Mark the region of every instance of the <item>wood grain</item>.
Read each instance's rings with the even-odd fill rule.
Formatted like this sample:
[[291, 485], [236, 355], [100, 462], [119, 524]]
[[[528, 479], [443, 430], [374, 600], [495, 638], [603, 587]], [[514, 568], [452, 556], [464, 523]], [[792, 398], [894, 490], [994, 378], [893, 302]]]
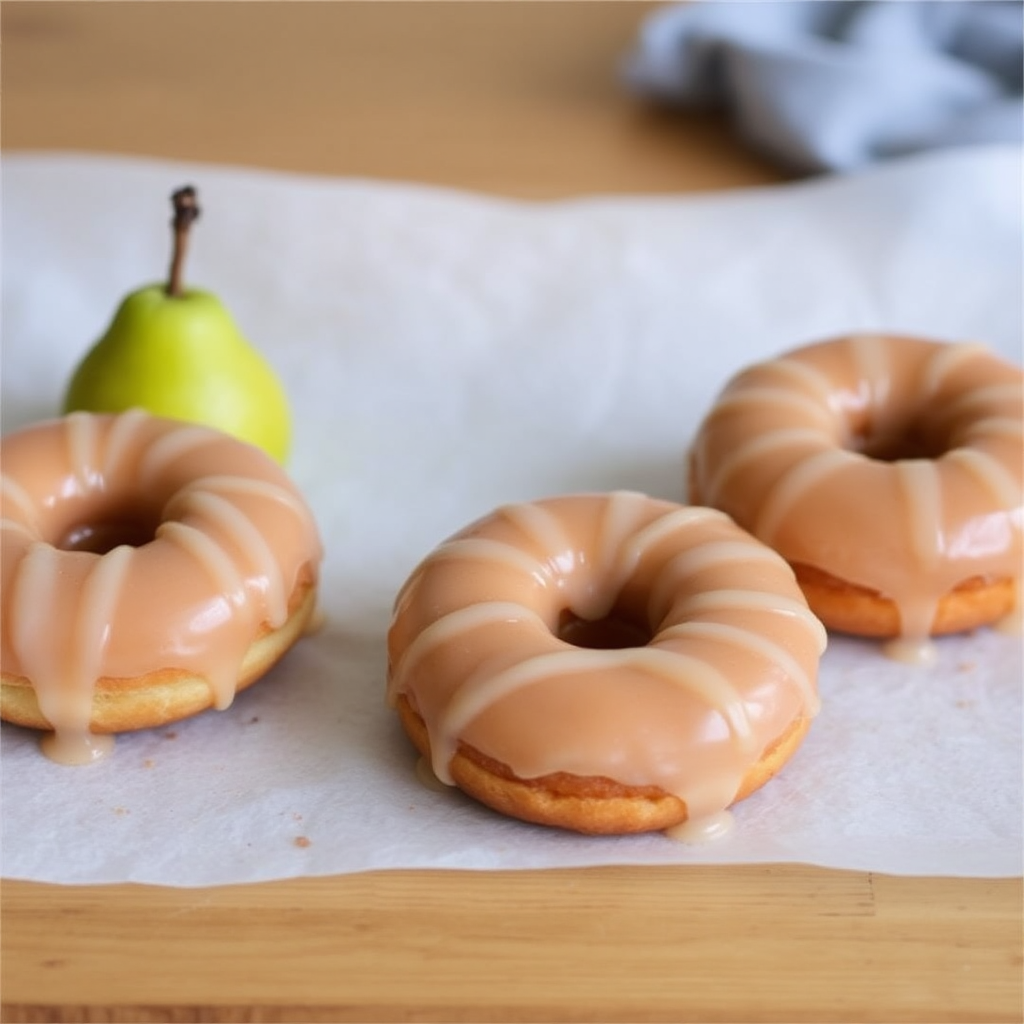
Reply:
[[[193, 890], [124, 886], [61, 887], [6, 880], [1, 887], [3, 1021], [959, 1021], [1022, 1021], [1021, 880], [899, 878], [793, 867], [629, 868], [513, 873], [394, 872]], [[36, 3], [4, 2], [1, 12], [4, 150], [81, 150], [421, 182], [537, 199], [598, 193], [688, 192], [776, 183], [784, 174], [742, 148], [722, 115], [655, 111], [625, 93], [617, 67], [650, 3]]]
[[[660, 868], [507, 873], [399, 872], [199, 890], [154, 889], [129, 886], [62, 888], [6, 883], [3, 930], [18, 937], [2, 958], [7, 1020], [318, 1020], [869, 1021], [1010, 1021], [1020, 1018], [1020, 881], [904, 879], [787, 867], [733, 868]], [[101, 1005], [107, 1016], [88, 1016]]]
[[338, 175], [414, 180], [535, 199], [597, 192], [691, 191], [777, 182], [783, 174], [743, 149], [720, 117], [657, 111], [629, 96], [620, 79], [620, 63], [649, 4], [613, 3], [5, 3], [2, 8], [3, 146], [9, 149], [74, 149], [135, 154]]

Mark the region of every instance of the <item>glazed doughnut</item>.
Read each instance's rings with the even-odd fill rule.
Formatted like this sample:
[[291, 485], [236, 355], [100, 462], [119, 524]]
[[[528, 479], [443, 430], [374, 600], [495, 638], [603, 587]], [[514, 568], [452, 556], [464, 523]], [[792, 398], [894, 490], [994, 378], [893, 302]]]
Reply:
[[830, 629], [863, 636], [890, 638], [886, 652], [902, 660], [925, 660], [934, 653], [928, 637], [1012, 619], [1019, 607], [1024, 451], [1022, 427], [1022, 372], [979, 345], [945, 343], [906, 337], [859, 335], [809, 345], [740, 372], [723, 390], [698, 432], [689, 460], [689, 500], [721, 509], [791, 562], [811, 607]]
[[689, 821], [692, 836], [720, 821], [724, 810], [768, 781], [798, 747], [817, 708], [816, 677], [826, 633], [808, 608], [787, 563], [716, 510], [685, 507], [628, 491], [603, 495], [574, 495], [503, 507], [444, 541], [414, 570], [397, 597], [388, 639], [388, 696], [410, 738], [440, 778], [506, 815], [587, 833], [622, 833], [669, 829]]
[[263, 675], [304, 632], [315, 605], [321, 546], [311, 512], [283, 470], [261, 451], [209, 428], [158, 418], [136, 410], [117, 415], [78, 413], [27, 428], [2, 439], [2, 588], [2, 679], [0, 683], [0, 717], [16, 724], [54, 732], [44, 740], [44, 750], [56, 760], [78, 764], [101, 756], [111, 746], [106, 734], [163, 725], [212, 707], [226, 708], [237, 692]]

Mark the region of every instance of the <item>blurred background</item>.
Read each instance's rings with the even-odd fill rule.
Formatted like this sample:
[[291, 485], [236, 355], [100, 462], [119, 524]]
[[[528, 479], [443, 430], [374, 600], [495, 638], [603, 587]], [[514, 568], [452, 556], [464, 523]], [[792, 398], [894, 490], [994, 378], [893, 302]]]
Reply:
[[796, 175], [850, 170], [928, 148], [1020, 141], [1024, 121], [1022, 0], [753, 0], [730, 2], [389, 2], [151, 2], [131, 3], [17, 2], [3, 4], [3, 144], [6, 149], [105, 151], [344, 176], [415, 180], [530, 198], [592, 193], [687, 192], [774, 183]]
[[592, 193], [688, 192], [772, 183], [797, 175], [850, 170], [928, 148], [1021, 140], [1024, 9], [1020, 0], [741, 0], [733, 2], [433, 2], [152, 2], [129, 3], [11, 2], [2, 5], [4, 148], [105, 151], [357, 177], [408, 179], [530, 198]]
[[139, 3], [17, 2], [1, 6], [3, 147], [8, 150], [82, 149], [340, 175], [416, 180], [530, 198], [551, 198], [580, 193], [697, 191], [777, 182], [786, 173], [740, 144], [722, 112], [669, 112], [625, 87], [621, 66], [645, 18], [660, 5], [644, 2], [479, 2], [185, 3], [156, 1]]

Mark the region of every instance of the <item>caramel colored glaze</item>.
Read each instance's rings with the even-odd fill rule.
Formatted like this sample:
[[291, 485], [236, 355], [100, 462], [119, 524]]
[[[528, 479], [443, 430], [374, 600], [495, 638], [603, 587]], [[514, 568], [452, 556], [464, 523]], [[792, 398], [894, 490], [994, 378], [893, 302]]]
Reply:
[[[834, 629], [867, 637], [888, 638], [898, 635], [900, 630], [899, 609], [893, 601], [874, 591], [842, 582], [815, 568], [798, 565], [793, 566], [795, 573], [809, 603], [823, 621], [831, 624]], [[975, 576], [943, 595], [938, 604], [932, 626], [932, 636], [963, 632], [988, 623], [1004, 622], [1011, 626], [1017, 591], [1013, 580], [1003, 579], [989, 582]]]
[[[89, 743], [102, 743], [106, 735], [171, 723], [214, 707], [214, 695], [206, 677], [164, 667], [135, 678], [99, 677], [94, 686]], [[316, 608], [316, 591], [305, 578], [296, 587], [289, 618], [280, 629], [267, 629], [248, 647], [239, 670], [236, 693], [242, 691], [262, 677], [303, 636]], [[40, 709], [34, 685], [28, 678], [5, 675], [0, 686], [0, 703], [4, 719], [14, 724], [40, 730], [49, 730], [51, 726]], [[72, 758], [75, 752], [72, 744], [68, 746]]]
[[[713, 816], [768, 779], [797, 746], [818, 706], [815, 675], [826, 637], [785, 562], [717, 511], [685, 507], [628, 492], [605, 495], [576, 495], [505, 507], [467, 527], [437, 548], [415, 569], [398, 596], [389, 635], [388, 695], [410, 736], [442, 781], [458, 786], [505, 814], [587, 832], [644, 831]], [[566, 617], [596, 625], [616, 623], [649, 638], [645, 645], [582, 648], [565, 639]]]
[[[248, 685], [280, 657], [282, 640], [295, 641], [313, 612], [321, 546], [312, 514], [283, 470], [260, 451], [207, 428], [159, 418], [134, 410], [117, 416], [77, 413], [12, 434], [2, 441], [2, 717], [56, 732], [55, 757], [84, 761], [94, 733], [160, 725], [209, 706], [228, 707], [239, 685]], [[189, 697], [160, 697], [161, 689], [180, 687]], [[31, 683], [32, 700], [26, 703], [24, 684]]]
[[[498, 812], [530, 822], [561, 827], [592, 835], [632, 834], [660, 830], [687, 843], [702, 842], [726, 833], [729, 811], [713, 812], [691, 819], [685, 802], [657, 786], [628, 786], [605, 777], [583, 777], [561, 772], [530, 779], [519, 778], [510, 768], [462, 742], [450, 762], [451, 779], [461, 790]], [[801, 717], [773, 744], [749, 770], [734, 795], [732, 804], [746, 798], [773, 778], [796, 751], [810, 727], [811, 718]], [[417, 763], [416, 774], [428, 788], [445, 788], [429, 766], [431, 751], [426, 725], [404, 695], [399, 697], [397, 710], [406, 733], [428, 763]]]
[[979, 345], [943, 343], [911, 338], [861, 335], [810, 345], [740, 372], [724, 389], [699, 430], [689, 458], [690, 500], [723, 510], [793, 564], [812, 607], [830, 629], [892, 639], [887, 653], [912, 661], [929, 656], [928, 636], [992, 623], [1018, 610], [1024, 516], [1024, 373]]

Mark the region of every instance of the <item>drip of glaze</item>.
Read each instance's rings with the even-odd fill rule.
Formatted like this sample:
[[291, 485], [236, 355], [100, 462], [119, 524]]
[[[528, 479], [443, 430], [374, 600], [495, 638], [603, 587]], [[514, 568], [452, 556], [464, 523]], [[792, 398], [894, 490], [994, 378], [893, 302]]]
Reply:
[[533, 578], [541, 585], [547, 585], [551, 568], [508, 542], [483, 538], [464, 538], [445, 542], [432, 554], [432, 560], [437, 561], [446, 559], [483, 560], [503, 565], [514, 571], [521, 572]]
[[94, 763], [105, 758], [113, 751], [115, 744], [115, 737], [111, 735], [86, 732], [81, 734], [70, 734], [63, 732], [45, 733], [40, 740], [40, 749], [48, 759], [58, 764], [69, 766], [81, 766]]
[[[753, 439], [745, 445], [738, 446], [732, 453], [723, 459], [715, 474], [705, 485], [708, 500], [716, 500], [724, 484], [731, 480], [738, 470], [749, 463], [772, 453], [789, 448], [804, 448], [811, 452], [818, 452], [823, 445], [831, 446], [831, 439], [819, 429], [807, 427], [796, 427], [776, 430]], [[741, 404], [734, 400], [733, 405]]]
[[161, 524], [159, 536], [177, 545], [203, 568], [232, 609], [239, 627], [232, 631], [232, 642], [216, 657], [210, 657], [207, 669], [207, 681], [213, 696], [214, 706], [219, 710], [224, 710], [232, 704], [235, 695], [237, 672], [244, 656], [246, 631], [251, 622], [252, 608], [245, 603], [244, 579], [240, 569], [214, 540], [201, 530], [181, 522], [172, 521]]
[[[625, 668], [639, 668], [659, 677], [666, 683], [686, 690], [709, 707], [718, 710], [728, 723], [737, 748], [743, 751], [752, 751], [753, 736], [746, 706], [727, 678], [710, 664], [677, 651], [649, 648], [633, 648], [608, 651], [573, 649], [538, 655], [498, 673], [467, 682], [448, 705], [443, 719], [440, 740], [433, 748], [433, 770], [444, 782], [451, 782], [449, 763], [456, 750], [457, 738], [465, 727], [481, 712], [508, 694], [544, 679], [603, 670], [616, 663]], [[676, 793], [683, 799], [693, 803], [692, 794]], [[729, 782], [734, 793], [739, 778]]]
[[883, 654], [891, 660], [914, 665], [925, 665], [933, 663], [936, 659], [937, 655], [935, 644], [926, 636], [921, 637], [899, 636], [884, 642], [882, 648]]
[[752, 630], [722, 623], [699, 621], [686, 621], [661, 632], [659, 640], [672, 638], [701, 637], [715, 639], [739, 649], [747, 649], [780, 666], [794, 682], [800, 691], [804, 707], [810, 716], [817, 715], [819, 704], [812, 679], [791, 654], [780, 645], [769, 640]]
[[[756, 736], [746, 703], [730, 678], [690, 646], [691, 635], [702, 643], [740, 650], [776, 668], [788, 687], [797, 691], [806, 716], [814, 716], [819, 706], [812, 679], [788, 652], [775, 643], [739, 627], [710, 621], [663, 628], [657, 645], [598, 650], [573, 647], [534, 653], [498, 671], [485, 659], [477, 670], [464, 678], [430, 724], [432, 772], [445, 784], [452, 784], [449, 766], [463, 731], [487, 709], [516, 692], [553, 679], [622, 669], [657, 678], [666, 688], [687, 690], [696, 703], [718, 713], [727, 726], [735, 762], [719, 768], [712, 778], [683, 780], [674, 769], [657, 782], [686, 802], [697, 821], [705, 821], [731, 802], [749, 765], [755, 761], [764, 739]], [[596, 535], [595, 552], [576, 552], [568, 542], [564, 524], [551, 508], [532, 505], [505, 507], [497, 514], [516, 525], [544, 553], [536, 557], [484, 537], [448, 540], [417, 569], [417, 579], [435, 562], [463, 559], [538, 578], [538, 566], [549, 572], [567, 556], [566, 572], [594, 562], [603, 571], [587, 595], [588, 612], [612, 603], [650, 549], [666, 539], [691, 530], [721, 529], [732, 524], [722, 512], [705, 508], [676, 508], [643, 525], [642, 497], [626, 492], [609, 497]], [[418, 674], [418, 665], [427, 654], [474, 631], [512, 622], [535, 622], [543, 634], [551, 629], [537, 611], [513, 600], [491, 600], [452, 608], [422, 628], [402, 650], [397, 651], [389, 676], [388, 699], [392, 704]], [[792, 580], [791, 570], [779, 556], [752, 540], [722, 540], [700, 533], [686, 541], [687, 547], [654, 573], [652, 595], [678, 587], [680, 580], [695, 573], [751, 561], [770, 566]], [[776, 612], [780, 621], [810, 635], [819, 654], [827, 641], [820, 621], [792, 599], [762, 592], [718, 588], [704, 615], [725, 609], [735, 620], [737, 611]]]
[[[197, 490], [192, 491], [179, 503], [172, 499], [167, 508], [167, 514], [174, 515], [178, 508], [194, 514], [208, 527], [207, 536], [214, 532], [227, 539], [234, 539], [247, 561], [252, 572], [265, 578], [268, 582], [266, 593], [268, 619], [272, 627], [279, 628], [287, 619], [287, 603], [288, 599], [281, 571], [270, 545], [250, 519], [238, 508], [218, 495]], [[218, 543], [222, 550], [227, 549], [223, 540]]]
[[735, 816], [727, 809], [695, 819], [690, 819], [664, 830], [664, 834], [671, 839], [689, 845], [701, 845], [719, 841], [735, 829]]
[[417, 760], [415, 766], [415, 774], [418, 781], [427, 789], [436, 792], [443, 792], [447, 793], [451, 791], [451, 787], [441, 780], [435, 772], [427, 758], [420, 756]]
[[560, 564], [562, 559], [571, 553], [573, 547], [566, 536], [557, 520], [545, 509], [538, 505], [526, 503], [523, 504], [504, 506], [499, 510], [525, 537], [534, 542], [544, 551], [548, 553], [553, 563]]
[[860, 335], [851, 339], [853, 359], [860, 370], [859, 377], [867, 387], [870, 406], [875, 413], [884, 407], [888, 401], [892, 383], [891, 371], [887, 351], [884, 344], [884, 338], [876, 335]]
[[[731, 437], [743, 418], [752, 425], [762, 411], [773, 419], [771, 430], [752, 430], [745, 442], [722, 449], [699, 488], [707, 503], [731, 502], [748, 507], [754, 498], [751, 521], [743, 524], [769, 545], [775, 545], [781, 532], [830, 478], [842, 476], [847, 486], [875, 460], [837, 446], [822, 429], [823, 411], [831, 410], [840, 425], [845, 414], [835, 403], [842, 389], [795, 352], [788, 356], [753, 368], [719, 399], [708, 418], [707, 437]], [[925, 665], [937, 653], [929, 637], [941, 596], [956, 583], [956, 562], [964, 556], [946, 537], [947, 510], [955, 504], [935, 459], [904, 457], [891, 461], [900, 508], [893, 511], [904, 530], [905, 574], [902, 582], [891, 577], [882, 591], [897, 604], [901, 635], [881, 647], [885, 655], [900, 661]], [[943, 402], [943, 419], [960, 422], [953, 447], [942, 455], [942, 467], [967, 473], [1000, 511], [1021, 508], [1019, 445], [1021, 437], [1020, 381], [1001, 379], [988, 371], [987, 380]], [[834, 348], [835, 371], [842, 376], [841, 361], [848, 360], [870, 423], [879, 423], [888, 407], [903, 400], [895, 392], [904, 361], [902, 351], [877, 335], [853, 336]], [[952, 376], [989, 355], [982, 345], [936, 345], [928, 355], [913, 389], [934, 397]], [[744, 493], [738, 470], [765, 457], [777, 458], [784, 467], [759, 498]], [[1013, 565], [998, 566], [981, 573], [1015, 573]], [[1001, 628], [1013, 629], [1020, 616], [1015, 612]], [[844, 572], [821, 564], [823, 570], [843, 579]], [[1007, 443], [1017, 445], [1017, 457]]]
[[324, 629], [327, 621], [327, 616], [319, 602], [314, 607], [303, 630], [303, 636], [314, 636]]
[[[5, 602], [11, 644], [33, 685], [40, 711], [55, 731], [40, 740], [44, 755], [63, 764], [89, 764], [105, 756], [113, 747], [114, 737], [90, 733], [95, 682], [110, 672], [106, 658], [138, 550], [127, 542], [100, 553], [62, 552], [37, 536], [34, 503], [25, 489], [6, 476], [0, 479], [4, 499], [26, 522], [3, 518], [3, 532], [23, 534], [29, 543], [12, 579], [10, 600]], [[227, 549], [234, 549], [266, 583], [262, 597], [271, 627], [278, 627], [287, 619], [288, 597], [283, 567], [278, 563], [271, 540], [230, 497], [277, 505], [295, 514], [313, 537], [310, 565], [321, 555], [315, 524], [300, 500], [279, 484], [255, 478], [210, 475], [204, 488], [194, 485], [179, 492], [178, 503], [203, 528], [168, 520], [157, 527], [155, 541], [175, 544], [200, 565], [230, 611], [232, 628], [223, 630], [209, 651], [208, 681], [216, 708], [231, 704], [258, 607], [246, 601], [243, 571]], [[159, 475], [171, 462], [217, 441], [219, 435], [203, 428], [177, 426], [152, 442], [139, 460], [143, 429], [153, 420], [147, 414], [132, 410], [113, 420], [102, 434], [99, 420], [87, 414], [73, 414], [64, 419], [63, 455], [83, 496], [111, 490], [111, 475], [134, 471], [140, 479]], [[47, 631], [57, 628], [66, 641], [55, 646]]]

